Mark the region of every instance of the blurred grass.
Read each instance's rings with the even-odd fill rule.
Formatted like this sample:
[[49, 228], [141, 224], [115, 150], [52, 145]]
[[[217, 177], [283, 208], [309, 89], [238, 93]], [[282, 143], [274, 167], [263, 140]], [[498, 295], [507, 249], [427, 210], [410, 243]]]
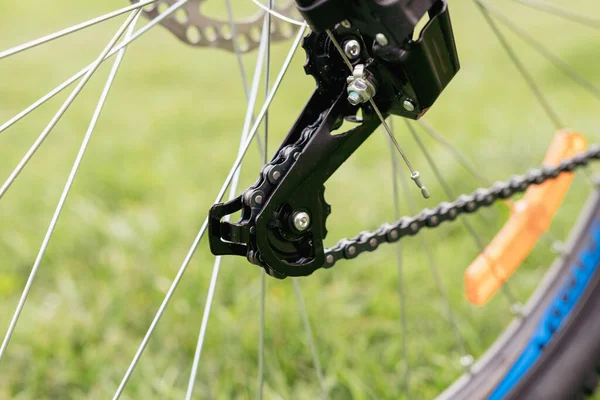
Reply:
[[[0, 398], [34, 399], [105, 398], [112, 395], [168, 288], [235, 157], [239, 131], [242, 127], [245, 101], [234, 56], [218, 50], [188, 48], [157, 27], [129, 49], [4, 361], [0, 363]], [[376, 253], [301, 280], [330, 396], [335, 399], [402, 398], [403, 363], [395, 248], [386, 245]], [[494, 181], [538, 164], [554, 130], [471, 2], [453, 3], [451, 7], [463, 69], [427, 116]], [[76, 153], [109, 67], [104, 65], [3, 200], [0, 209], [0, 326], [7, 326]], [[242, 259], [224, 259], [196, 386], [196, 398], [256, 398], [257, 376], [259, 270]], [[186, 387], [213, 260], [203, 241], [126, 390], [126, 398], [181, 398]], [[414, 399], [431, 399], [460, 374], [459, 349], [448, 325], [444, 302], [433, 283], [420, 238], [402, 241], [408, 320], [410, 387]], [[329, 220], [328, 244], [393, 219], [388, 141], [377, 132], [327, 184], [326, 198], [334, 210]], [[0, 62], [0, 121], [6, 120], [93, 59], [121, 22], [113, 21]], [[290, 280], [267, 280], [266, 399], [318, 398], [319, 390]], [[462, 292], [462, 272], [478, 251], [459, 223], [427, 233], [461, 329], [473, 354], [480, 355], [511, 318], [505, 298], [498, 296], [482, 309], [467, 305]], [[59, 0], [49, 3], [27, 0], [0, 5], [0, 48], [6, 48], [124, 5], [121, 0], [92, 3]], [[597, 63], [600, 40], [588, 30], [507, 2], [507, 13], [593, 82], [600, 83]], [[598, 140], [597, 102], [509, 33], [509, 37], [568, 125], [587, 134], [592, 142]], [[299, 51], [270, 112], [270, 149], [282, 138], [313, 89], [313, 79], [302, 74], [303, 53]], [[0, 176], [7, 176], [67, 95], [63, 93], [1, 136]], [[541, 245], [511, 281], [511, 287], [524, 301], [554, 256]], [[417, 200], [420, 207], [430, 207], [445, 197], [400, 119], [395, 121], [398, 137], [434, 193], [430, 201]], [[588, 191], [586, 179], [578, 177], [552, 229], [553, 235], [564, 239]], [[478, 186], [439, 145], [423, 137], [456, 192], [470, 192]], [[252, 184], [261, 163], [257, 150], [250, 150], [240, 189]], [[484, 240], [489, 240], [500, 224], [471, 218]], [[288, 43], [274, 46], [272, 69], [276, 72], [287, 50]], [[568, 6], [590, 12], [590, 1], [574, 1]], [[249, 55], [245, 61], [249, 74], [256, 55]], [[502, 216], [502, 208], [485, 215]]]

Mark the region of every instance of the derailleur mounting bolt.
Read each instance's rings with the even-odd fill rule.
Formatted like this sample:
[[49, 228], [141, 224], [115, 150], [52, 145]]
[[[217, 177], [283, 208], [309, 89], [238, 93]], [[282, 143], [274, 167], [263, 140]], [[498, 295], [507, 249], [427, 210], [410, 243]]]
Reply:
[[349, 59], [353, 60], [359, 57], [360, 55], [361, 49], [360, 45], [358, 41], [354, 39], [353, 39], [346, 41], [344, 45], [344, 52]]
[[301, 211], [303, 212], [298, 212], [294, 213], [293, 218], [293, 224], [296, 229], [301, 232], [306, 231], [310, 226], [311, 221], [310, 218], [309, 214], [307, 212]]
[[415, 106], [411, 99], [407, 99], [403, 101], [403, 106], [405, 110], [411, 112], [415, 110]]

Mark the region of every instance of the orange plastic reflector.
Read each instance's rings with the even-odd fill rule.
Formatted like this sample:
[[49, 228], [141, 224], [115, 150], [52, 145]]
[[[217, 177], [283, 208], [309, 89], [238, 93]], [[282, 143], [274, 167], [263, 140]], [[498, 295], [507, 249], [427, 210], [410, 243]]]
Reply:
[[[524, 196], [521, 200], [514, 202], [509, 219], [491, 242], [467, 269], [464, 277], [467, 300], [476, 305], [483, 305], [501, 288], [504, 283], [517, 269], [529, 254], [543, 233], [547, 231], [572, 182], [574, 176], [572, 172], [567, 172], [540, 185], [532, 186], [526, 190]], [[544, 165], [555, 166], [565, 159], [570, 158], [586, 149], [587, 141], [585, 137], [578, 133], [567, 131], [558, 131], [555, 136], [547, 151], [544, 161]]]

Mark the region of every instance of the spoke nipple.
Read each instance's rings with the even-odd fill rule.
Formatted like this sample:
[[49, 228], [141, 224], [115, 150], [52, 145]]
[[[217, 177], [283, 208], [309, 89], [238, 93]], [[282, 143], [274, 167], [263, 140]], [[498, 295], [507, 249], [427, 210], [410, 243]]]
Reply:
[[469, 354], [464, 354], [460, 359], [460, 363], [463, 368], [468, 371], [469, 371], [474, 363], [474, 358], [473, 356]]
[[520, 302], [516, 302], [516, 303], [511, 304], [510, 309], [511, 313], [515, 316], [518, 317], [522, 317], [525, 315], [524, 310], [524, 306]]

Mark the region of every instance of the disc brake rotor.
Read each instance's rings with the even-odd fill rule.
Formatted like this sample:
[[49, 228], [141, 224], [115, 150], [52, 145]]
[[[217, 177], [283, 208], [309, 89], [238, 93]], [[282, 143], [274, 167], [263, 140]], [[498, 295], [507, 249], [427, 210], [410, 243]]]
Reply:
[[[203, 14], [202, 7], [209, 0], [191, 0], [186, 3], [173, 15], [159, 23], [166, 28], [182, 41], [187, 44], [198, 47], [208, 47], [219, 48], [230, 51], [235, 52], [232, 32], [235, 31], [239, 50], [243, 53], [251, 51], [259, 46], [261, 33], [265, 11], [260, 10], [251, 17], [235, 20], [233, 31], [229, 21], [217, 19]], [[277, 18], [272, 18], [271, 27], [271, 41], [276, 42], [288, 39], [295, 33], [290, 24]], [[178, 0], [161, 0], [144, 8], [142, 13], [151, 20], [160, 15], [162, 10], [176, 3]], [[282, 15], [294, 17], [295, 9], [294, 1], [289, 1], [285, 6], [281, 7], [274, 6], [274, 10]], [[138, 0], [130, 0], [132, 4]]]

